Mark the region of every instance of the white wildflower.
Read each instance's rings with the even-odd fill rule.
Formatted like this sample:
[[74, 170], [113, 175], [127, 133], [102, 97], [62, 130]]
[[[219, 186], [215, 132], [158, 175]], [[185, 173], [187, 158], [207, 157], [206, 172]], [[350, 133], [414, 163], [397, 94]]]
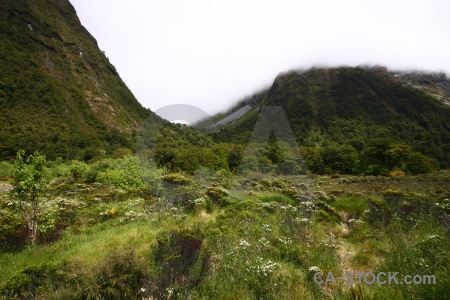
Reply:
[[245, 249], [249, 247], [251, 244], [249, 243], [245, 240], [241, 240], [239, 243], [240, 246]]
[[315, 266], [312, 266], [308, 268], [308, 271], [312, 273], [322, 272], [321, 271], [321, 269], [319, 267]]

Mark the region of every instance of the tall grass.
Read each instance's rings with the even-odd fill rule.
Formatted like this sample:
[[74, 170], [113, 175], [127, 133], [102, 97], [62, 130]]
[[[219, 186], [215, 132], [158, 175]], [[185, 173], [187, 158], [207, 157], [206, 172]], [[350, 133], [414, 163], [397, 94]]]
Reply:
[[335, 202], [334, 200], [330, 205], [335, 208], [347, 212], [345, 213], [349, 213], [356, 218], [357, 218], [362, 215], [362, 214], [367, 208], [367, 199], [362, 197], [338, 197]]
[[[120, 298], [141, 299], [145, 297], [180, 299], [408, 299], [445, 299], [450, 279], [450, 242], [446, 230], [435, 217], [423, 211], [412, 220], [399, 217], [391, 209], [392, 216], [383, 223], [377, 222], [378, 212], [369, 208], [389, 208], [389, 203], [384, 201], [378, 206], [370, 206], [367, 196], [340, 196], [328, 206], [325, 202], [313, 199], [299, 203], [289, 197], [270, 190], [249, 193], [249, 190], [237, 190], [223, 197], [233, 200], [205, 207], [210, 187], [223, 189], [229, 181], [216, 178], [205, 178], [200, 185], [190, 178], [179, 185], [173, 183], [171, 193], [147, 194], [147, 190], [131, 189], [119, 192], [111, 186], [99, 184], [83, 185], [87, 188], [72, 197], [81, 203], [74, 220], [57, 241], [11, 252], [0, 253], [0, 287], [6, 283], [15, 283], [32, 266], [46, 266], [43, 270], [35, 269], [33, 274], [47, 274], [55, 290], [49, 292], [48, 297], [63, 298], [71, 295], [75, 298]], [[313, 281], [312, 270], [320, 269], [325, 275], [330, 271], [337, 277], [348, 271], [397, 272], [403, 275], [436, 275], [439, 284], [429, 286], [385, 285], [365, 285], [349, 286], [344, 283], [318, 285]], [[56, 265], [65, 277], [62, 282], [52, 282], [50, 265]], [[175, 205], [169, 205], [172, 198], [177, 196], [178, 189], [184, 201], [172, 201]], [[63, 262], [70, 264], [68, 274], [64, 273]], [[345, 213], [350, 217], [339, 219], [336, 212]], [[199, 202], [196, 209], [189, 208], [193, 200]], [[121, 160], [121, 168], [127, 169], [128, 161]], [[165, 175], [166, 180], [180, 177]], [[73, 281], [72, 274], [78, 275], [78, 281]], [[168, 273], [177, 275], [172, 279], [168, 278]], [[108, 193], [120, 195], [111, 198]], [[184, 256], [186, 265], [181, 260]]]

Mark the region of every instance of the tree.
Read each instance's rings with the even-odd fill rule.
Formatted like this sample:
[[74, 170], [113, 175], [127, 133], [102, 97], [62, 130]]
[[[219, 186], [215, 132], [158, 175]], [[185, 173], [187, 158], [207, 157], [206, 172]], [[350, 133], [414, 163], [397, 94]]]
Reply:
[[308, 170], [316, 174], [324, 174], [325, 172], [325, 167], [322, 156], [323, 152], [323, 148], [317, 147], [301, 147], [300, 150], [304, 158]]
[[268, 158], [271, 162], [276, 164], [284, 162], [284, 159], [282, 151], [278, 144], [273, 132], [272, 132], [266, 145], [264, 150], [263, 155]]
[[407, 169], [411, 174], [415, 175], [420, 174], [424, 174], [432, 172], [432, 171], [436, 170], [433, 159], [430, 158], [419, 152], [414, 152], [411, 156], [407, 164]]
[[240, 164], [244, 154], [244, 147], [240, 145], [237, 145], [232, 148], [227, 157], [227, 161], [230, 171], [235, 172], [236, 172]]
[[412, 151], [411, 147], [409, 145], [402, 143], [391, 143], [385, 151], [386, 163], [386, 164], [389, 169], [400, 168], [408, 159], [411, 155]]
[[14, 188], [11, 192], [12, 197], [17, 201], [18, 208], [19, 208], [26, 223], [28, 231], [28, 237], [31, 244], [34, 245], [36, 241], [38, 225], [39, 202], [42, 191], [45, 187], [45, 183], [43, 177], [43, 166], [45, 162], [45, 156], [31, 155], [24, 159], [25, 151], [20, 149], [17, 153], [15, 164], [15, 171], [14, 171], [12, 184]]
[[323, 161], [325, 166], [329, 168], [334, 172], [345, 174], [351, 174], [356, 167], [358, 166], [359, 162], [359, 158], [358, 153], [355, 148], [350, 145], [331, 144], [325, 147], [322, 155]]

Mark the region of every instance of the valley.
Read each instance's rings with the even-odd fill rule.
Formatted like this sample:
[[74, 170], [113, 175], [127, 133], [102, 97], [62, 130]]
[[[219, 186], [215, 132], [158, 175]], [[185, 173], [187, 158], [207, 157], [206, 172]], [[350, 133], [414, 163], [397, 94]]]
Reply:
[[[445, 73], [393, 70], [379, 66], [314, 67], [307, 69], [283, 70], [267, 88], [243, 98], [229, 110], [190, 126], [170, 123], [139, 103], [95, 39], [82, 25], [72, 4], [66, 0], [19, 1], [1, 0], [0, 5], [0, 238], [0, 299], [353, 299], [450, 299], [450, 80]], [[389, 282], [374, 280], [380, 274], [389, 274]], [[358, 272], [365, 272], [364, 280], [358, 279]]]
[[[112, 160], [102, 160], [90, 165], [79, 163], [46, 165], [45, 170], [48, 184], [40, 202], [38, 241], [36, 246], [27, 246], [27, 237], [20, 213], [11, 209], [11, 198], [5, 189], [12, 186], [3, 183], [1, 193], [2, 229], [0, 233], [3, 247], [0, 257], [2, 268], [0, 279], [0, 296], [6, 299], [27, 297], [51, 299], [117, 299], [121, 298], [136, 299], [169, 298], [216, 299], [379, 299], [439, 298], [445, 299], [448, 291], [450, 242], [450, 172], [442, 171], [431, 174], [399, 177], [374, 176], [274, 175], [252, 172], [245, 175], [225, 175], [204, 168], [192, 174], [173, 173], [147, 165], [136, 167], [137, 158], [123, 158]], [[397, 272], [401, 275], [432, 275], [436, 277], [436, 285], [350, 284], [343, 282], [314, 283], [312, 270], [340, 275], [346, 272]]]

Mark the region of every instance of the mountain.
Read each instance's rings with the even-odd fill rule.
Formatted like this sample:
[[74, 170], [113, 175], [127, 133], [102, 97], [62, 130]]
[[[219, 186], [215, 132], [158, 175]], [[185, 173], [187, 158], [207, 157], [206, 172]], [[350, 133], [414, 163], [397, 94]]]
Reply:
[[[362, 67], [314, 68], [308, 70], [292, 71], [279, 75], [270, 88], [247, 98], [229, 112], [197, 124], [197, 128], [205, 130], [218, 142], [230, 142], [244, 144], [248, 142], [259, 116], [261, 108], [271, 106], [282, 106], [298, 143], [301, 147], [318, 148], [331, 144], [350, 145], [357, 151], [362, 159], [363, 150], [383, 140], [387, 148], [383, 151], [388, 151], [395, 143], [410, 147], [414, 151], [425, 155], [434, 159], [436, 165], [442, 168], [450, 168], [450, 81], [445, 74], [429, 73], [394, 72], [382, 67]], [[244, 108], [246, 112], [235, 115]]]
[[11, 159], [19, 148], [32, 152], [38, 151], [49, 159], [60, 157], [71, 159], [90, 159], [96, 156], [113, 153], [133, 146], [135, 133], [146, 118], [159, 118], [139, 103], [121, 79], [117, 71], [105, 55], [99, 48], [95, 39], [81, 24], [74, 8], [68, 0], [1, 0], [0, 6], [0, 159]]

